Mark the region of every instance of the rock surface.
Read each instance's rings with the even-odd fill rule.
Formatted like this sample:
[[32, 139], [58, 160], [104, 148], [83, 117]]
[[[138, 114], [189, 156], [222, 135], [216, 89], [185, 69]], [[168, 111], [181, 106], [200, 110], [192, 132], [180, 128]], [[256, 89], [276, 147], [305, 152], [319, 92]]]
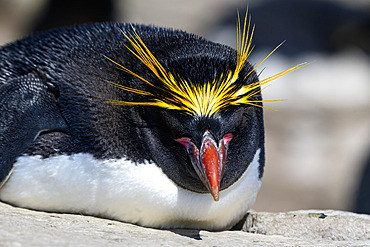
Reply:
[[284, 213], [266, 213], [254, 212], [249, 214], [239, 226], [240, 230], [217, 232], [178, 229], [172, 230], [163, 230], [151, 229], [106, 219], [80, 215], [49, 213], [34, 211], [10, 206], [6, 204], [0, 203], [0, 246], [102, 246], [370, 246], [370, 216], [338, 211], [300, 211]]

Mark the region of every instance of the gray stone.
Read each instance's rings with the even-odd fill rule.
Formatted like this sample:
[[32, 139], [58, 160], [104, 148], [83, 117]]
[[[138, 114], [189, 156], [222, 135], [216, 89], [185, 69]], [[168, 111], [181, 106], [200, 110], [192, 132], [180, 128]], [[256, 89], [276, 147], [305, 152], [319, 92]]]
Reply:
[[370, 216], [337, 211], [302, 211], [283, 213], [262, 213], [254, 212], [249, 214], [244, 222], [240, 225], [243, 231], [238, 230], [232, 231], [214, 232], [182, 229], [166, 230], [151, 229], [121, 222], [88, 216], [67, 214], [41, 212], [14, 207], [0, 203], [0, 246], [102, 246], [370, 246]]
[[349, 212], [329, 210], [302, 210], [283, 213], [273, 213], [257, 212], [249, 213], [246, 218], [242, 227], [242, 231], [253, 233], [269, 235], [281, 235], [281, 236], [311, 240], [312, 239], [316, 239], [340, 241], [350, 241], [365, 240], [370, 241], [370, 216], [368, 215], [351, 213]]

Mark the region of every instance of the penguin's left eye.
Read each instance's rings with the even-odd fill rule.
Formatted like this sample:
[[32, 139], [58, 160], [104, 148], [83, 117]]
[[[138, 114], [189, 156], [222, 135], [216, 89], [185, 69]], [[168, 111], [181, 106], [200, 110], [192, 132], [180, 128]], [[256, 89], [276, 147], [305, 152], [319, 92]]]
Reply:
[[222, 116], [223, 130], [223, 135], [231, 134], [233, 135], [237, 135], [243, 129], [246, 124], [247, 126], [248, 119], [245, 118], [244, 109], [243, 107], [239, 107], [230, 110]]

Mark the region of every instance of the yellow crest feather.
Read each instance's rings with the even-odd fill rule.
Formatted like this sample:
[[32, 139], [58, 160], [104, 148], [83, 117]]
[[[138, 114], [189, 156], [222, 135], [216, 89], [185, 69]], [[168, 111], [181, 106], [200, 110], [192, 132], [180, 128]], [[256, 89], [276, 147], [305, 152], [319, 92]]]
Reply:
[[[135, 105], [148, 106], [155, 106], [168, 109], [179, 110], [191, 115], [204, 116], [211, 116], [231, 105], [237, 105], [246, 104], [267, 108], [255, 103], [264, 102], [281, 101], [279, 100], [263, 100], [257, 101], [251, 99], [263, 90], [262, 86], [271, 81], [300, 68], [307, 64], [301, 64], [259, 81], [242, 87], [239, 90], [234, 82], [239, 78], [239, 73], [243, 68], [248, 57], [254, 49], [251, 47], [254, 30], [254, 25], [251, 31], [250, 26], [251, 19], [247, 23], [248, 11], [244, 19], [243, 29], [241, 23], [239, 14], [238, 12], [237, 35], [237, 60], [235, 71], [228, 70], [218, 78], [200, 85], [192, 83], [182, 79], [180, 75], [174, 75], [166, 70], [154, 56], [132, 26], [133, 31], [128, 34], [122, 32], [133, 48], [126, 47], [131, 53], [150, 69], [155, 76], [162, 82], [161, 90], [164, 90], [169, 97], [159, 97], [149, 92], [144, 91], [128, 87], [115, 83], [111, 82], [114, 86], [126, 91], [151, 97], [152, 101], [142, 102], [131, 102], [115, 100], [109, 100], [108, 102], [114, 104], [131, 106]], [[120, 67], [120, 69], [136, 77], [151, 86], [155, 87], [151, 82], [111, 59], [106, 57], [110, 61]], [[281, 45], [281, 43], [246, 75], [245, 79]]]

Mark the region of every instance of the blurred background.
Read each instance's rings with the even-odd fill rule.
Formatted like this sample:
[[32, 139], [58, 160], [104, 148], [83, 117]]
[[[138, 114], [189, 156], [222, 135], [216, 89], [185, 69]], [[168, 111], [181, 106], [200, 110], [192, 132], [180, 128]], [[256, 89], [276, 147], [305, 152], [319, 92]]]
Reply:
[[82, 23], [101, 21], [135, 22], [176, 28], [200, 35], [210, 40], [236, 47], [236, 9], [244, 15], [247, 5], [252, 16], [252, 21], [256, 26], [254, 41], [255, 48], [249, 60], [253, 64], [259, 63], [272, 49], [283, 41], [287, 41], [271, 57], [258, 68], [260, 78], [264, 78], [303, 62], [310, 62], [308, 66], [276, 80], [264, 92], [264, 99], [284, 99], [283, 102], [267, 103], [267, 106], [280, 111], [265, 111], [267, 162], [261, 190], [253, 208], [258, 211], [284, 211], [304, 209], [338, 209], [370, 214], [370, 0], [250, 0], [115, 0], [110, 1], [82, 0], [0, 0], [0, 46], [33, 33], [59, 27]]

